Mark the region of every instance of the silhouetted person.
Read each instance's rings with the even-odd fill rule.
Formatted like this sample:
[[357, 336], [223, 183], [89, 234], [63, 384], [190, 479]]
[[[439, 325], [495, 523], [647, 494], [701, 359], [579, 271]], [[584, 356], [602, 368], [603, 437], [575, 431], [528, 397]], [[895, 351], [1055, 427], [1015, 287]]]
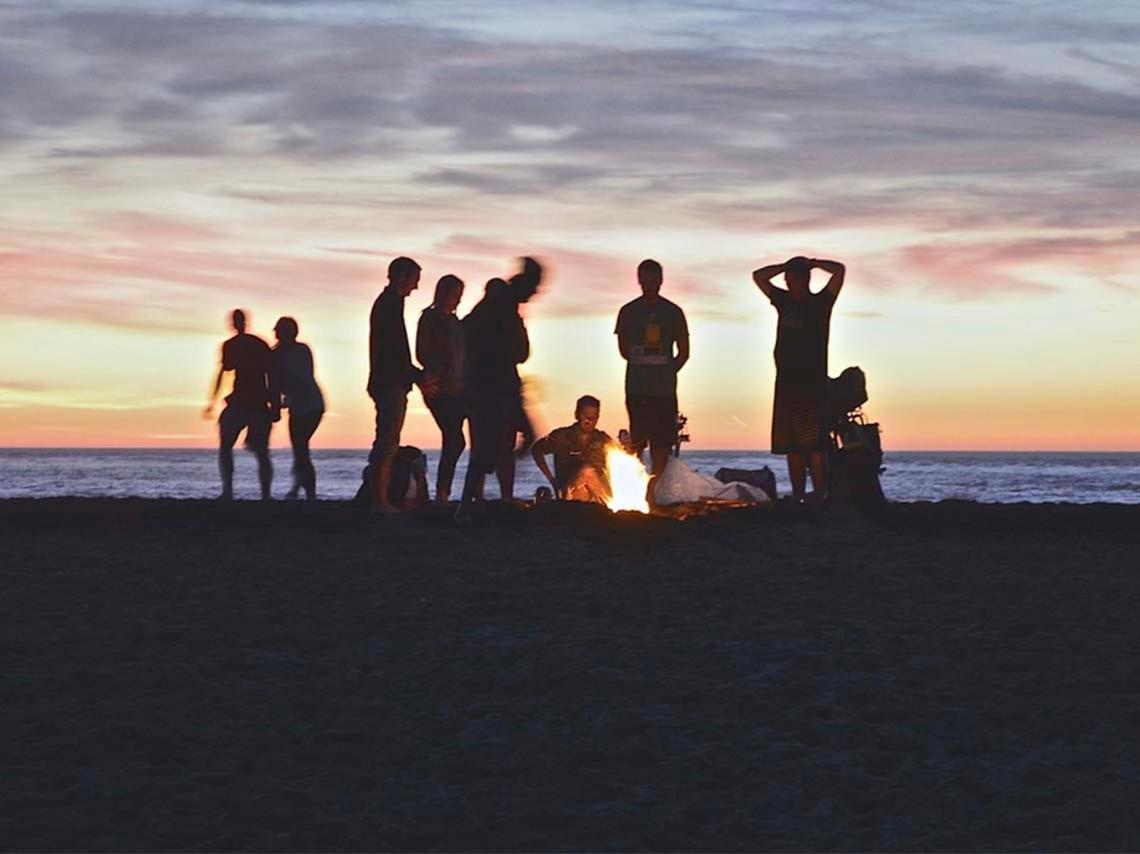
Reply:
[[413, 384], [418, 384], [427, 396], [431, 396], [435, 389], [434, 382], [426, 377], [423, 371], [412, 363], [404, 316], [405, 298], [418, 287], [421, 269], [418, 263], [408, 257], [398, 257], [391, 262], [388, 269], [388, 284], [375, 301], [371, 310], [369, 343], [370, 367], [367, 390], [376, 408], [376, 434], [369, 457], [373, 514], [390, 515], [400, 512], [389, 502], [389, 485], [393, 460], [396, 454], [406, 414], [408, 394]]
[[290, 411], [288, 428], [293, 454], [293, 484], [286, 497], [295, 500], [303, 488], [307, 499], [312, 500], [316, 498], [316, 476], [310, 453], [310, 441], [323, 417], [325, 406], [323, 395], [315, 379], [314, 363], [311, 350], [308, 345], [297, 341], [299, 330], [297, 322], [291, 317], [281, 317], [274, 328], [278, 343], [272, 352], [271, 373], [271, 388], [284, 399], [276, 402]]
[[[515, 459], [521, 459], [527, 455], [536, 438], [536, 431], [526, 407], [524, 389], [520, 378], [519, 403], [516, 436], [521, 433], [521, 440], [515, 448]], [[503, 490], [505, 480], [513, 481], [513, 465], [507, 460], [496, 468], [501, 490]], [[495, 277], [487, 281], [485, 288], [485, 294], [492, 294], [501, 289], [505, 289], [509, 286], [505, 280]]]
[[211, 418], [225, 372], [234, 371], [233, 391], [225, 398], [226, 404], [218, 419], [219, 433], [219, 466], [223, 488], [221, 499], [230, 500], [233, 496], [233, 448], [242, 430], [246, 431], [245, 446], [257, 456], [261, 496], [264, 501], [271, 499], [272, 469], [268, 449], [271, 424], [280, 418], [280, 410], [272, 401], [269, 376], [271, 355], [267, 343], [257, 336], [246, 332], [246, 315], [240, 308], [232, 312], [232, 326], [236, 334], [222, 344], [221, 363], [213, 389], [204, 412], [204, 417]]
[[626, 400], [629, 417], [631, 446], [639, 456], [648, 444], [650, 450], [652, 475], [659, 475], [664, 469], [677, 435], [677, 375], [689, 359], [689, 334], [685, 315], [677, 305], [660, 296], [663, 274], [661, 264], [648, 258], [638, 266], [637, 274], [643, 295], [623, 306], [619, 313], [615, 330], [621, 355], [627, 362], [625, 381]]
[[503, 500], [512, 500], [515, 460], [513, 452], [522, 410], [521, 383], [517, 367], [529, 357], [529, 338], [518, 307], [532, 298], [541, 283], [542, 268], [533, 258], [523, 258], [523, 269], [506, 283], [489, 282], [484, 297], [463, 320], [466, 350], [464, 388], [467, 401], [472, 445], [462, 497], [456, 518], [460, 521], [468, 521], [471, 502], [482, 496], [485, 475], [497, 470]]
[[[614, 442], [605, 432], [597, 429], [600, 412], [600, 401], [595, 397], [587, 395], [578, 399], [575, 410], [575, 424], [557, 429], [533, 444], [531, 451], [534, 460], [559, 497], [569, 500], [605, 503], [611, 493], [606, 472], [606, 448]], [[550, 470], [546, 460], [547, 454], [554, 455], [554, 472]]]
[[444, 505], [449, 501], [456, 464], [466, 446], [462, 425], [466, 417], [466, 406], [463, 396], [463, 372], [465, 347], [462, 327], [455, 313], [464, 292], [464, 282], [454, 275], [445, 275], [438, 280], [432, 304], [422, 312], [417, 326], [416, 355], [426, 374], [438, 383], [435, 394], [424, 394], [426, 404], [442, 434], [441, 453], [437, 474], [436, 501]]
[[[825, 499], [827, 490], [824, 463], [824, 452], [827, 435], [828, 343], [831, 311], [844, 282], [845, 268], [840, 262], [796, 257], [784, 263], [766, 266], [753, 272], [753, 280], [778, 311], [778, 323], [775, 350], [776, 378], [771, 441], [773, 454], [786, 454], [793, 495], [798, 500], [804, 500], [806, 483], [805, 456], [809, 465], [815, 500]], [[811, 271], [814, 267], [831, 274], [827, 285], [816, 294], [810, 291]], [[788, 290], [774, 286], [770, 279], [782, 273]]]

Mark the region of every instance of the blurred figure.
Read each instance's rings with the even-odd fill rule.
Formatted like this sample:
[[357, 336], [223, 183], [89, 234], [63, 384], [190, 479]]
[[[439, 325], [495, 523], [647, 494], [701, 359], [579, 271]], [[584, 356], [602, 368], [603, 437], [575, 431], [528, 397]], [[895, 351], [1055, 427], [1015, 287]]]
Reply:
[[272, 352], [271, 385], [275, 397], [274, 402], [289, 410], [289, 434], [293, 455], [293, 484], [287, 495], [287, 499], [297, 499], [302, 488], [308, 501], [316, 498], [316, 476], [310, 453], [310, 442], [323, 417], [325, 406], [323, 394], [315, 379], [314, 361], [310, 346], [298, 341], [299, 327], [294, 318], [285, 316], [279, 319], [273, 328], [278, 342]]
[[[534, 461], [550, 483], [556, 495], [567, 500], [591, 502], [605, 504], [611, 492], [606, 472], [606, 449], [613, 440], [597, 427], [600, 414], [600, 401], [595, 397], [587, 395], [578, 399], [575, 410], [575, 424], [557, 429], [535, 443], [531, 450]], [[548, 454], [553, 455], [555, 466], [552, 474], [546, 460]]]
[[618, 443], [626, 453], [633, 454], [632, 444], [630, 434], [628, 429], [623, 428], [618, 430], [618, 435], [617, 439]]
[[221, 500], [233, 499], [233, 476], [234, 466], [232, 450], [241, 432], [246, 431], [245, 446], [257, 456], [261, 499], [271, 499], [272, 467], [268, 450], [271, 424], [280, 418], [280, 410], [269, 391], [270, 349], [264, 340], [246, 332], [247, 320], [244, 310], [237, 309], [232, 312], [231, 320], [235, 335], [223, 343], [221, 350], [221, 363], [213, 389], [203, 414], [207, 419], [212, 416], [224, 375], [228, 371], [234, 371], [233, 391], [225, 398], [226, 405], [218, 419], [219, 433], [219, 466], [223, 488]]
[[367, 390], [376, 408], [376, 434], [369, 458], [373, 514], [392, 515], [400, 511], [388, 500], [392, 466], [398, 447], [407, 407], [407, 396], [413, 384], [419, 385], [425, 396], [430, 398], [435, 392], [435, 382], [412, 363], [404, 316], [405, 298], [419, 286], [421, 266], [410, 258], [400, 256], [391, 262], [388, 269], [388, 284], [375, 301], [371, 310], [369, 343], [370, 367]]
[[519, 408], [516, 429], [516, 434], [521, 434], [521, 438], [514, 452], [516, 459], [523, 459], [530, 450], [536, 438], [536, 430], [529, 414], [526, 401], [525, 384], [520, 383]]
[[658, 475], [663, 471], [677, 436], [677, 375], [687, 362], [690, 354], [689, 335], [685, 315], [677, 305], [660, 296], [664, 272], [656, 260], [646, 259], [638, 267], [637, 274], [642, 296], [624, 305], [619, 312], [615, 329], [621, 355], [627, 362], [625, 382], [626, 400], [629, 417], [631, 446], [638, 456], [648, 446], [650, 451], [652, 475]]
[[[786, 455], [793, 496], [797, 501], [804, 501], [806, 484], [805, 457], [810, 468], [813, 489], [812, 500], [826, 499], [827, 484], [824, 465], [825, 442], [827, 437], [828, 343], [831, 311], [844, 282], [845, 266], [838, 262], [797, 256], [784, 263], [769, 265], [754, 271], [753, 280], [777, 310], [778, 320], [775, 350], [776, 380], [771, 439], [772, 453]], [[817, 268], [831, 275], [822, 291], [813, 294], [810, 289], [811, 270]], [[782, 273], [788, 289], [777, 288], [770, 279]]]
[[[527, 455], [536, 438], [536, 431], [526, 407], [523, 384], [520, 377], [519, 404], [517, 418], [516, 437], [521, 433], [521, 439], [514, 451], [515, 459], [522, 459]], [[493, 294], [499, 292], [504, 292], [508, 285], [506, 281], [497, 277], [489, 280], [485, 287], [485, 294]], [[502, 491], [507, 469], [511, 468], [509, 464], [496, 466], [496, 470]], [[515, 446], [515, 438], [511, 438], [511, 445]]]
[[484, 297], [464, 319], [465, 361], [464, 387], [467, 403], [472, 445], [463, 492], [456, 518], [460, 522], [470, 521], [470, 505], [482, 495], [485, 477], [493, 471], [498, 473], [503, 500], [513, 500], [515, 458], [513, 453], [522, 409], [521, 384], [517, 366], [529, 357], [529, 340], [519, 306], [532, 298], [540, 286], [543, 272], [540, 264], [532, 258], [524, 258], [522, 270], [506, 282], [495, 280], [489, 281]]
[[426, 404], [441, 432], [441, 455], [437, 472], [436, 501], [442, 504], [449, 502], [456, 465], [466, 445], [463, 431], [466, 409], [463, 394], [464, 339], [462, 327], [455, 313], [464, 293], [464, 282], [454, 275], [445, 275], [438, 280], [432, 304], [422, 312], [417, 326], [416, 355], [426, 374], [438, 384], [435, 393], [424, 395]]

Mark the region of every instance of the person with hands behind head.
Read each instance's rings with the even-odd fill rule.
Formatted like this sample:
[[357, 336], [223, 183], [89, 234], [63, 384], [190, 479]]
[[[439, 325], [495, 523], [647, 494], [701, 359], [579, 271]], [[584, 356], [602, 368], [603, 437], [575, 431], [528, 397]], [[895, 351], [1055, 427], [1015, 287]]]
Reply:
[[[794, 500], [806, 501], [806, 469], [810, 469], [813, 491], [810, 501], [823, 501], [827, 494], [824, 452], [828, 428], [828, 343], [831, 312], [845, 279], [845, 266], [839, 262], [797, 256], [783, 263], [768, 265], [753, 272], [753, 281], [776, 308], [778, 316], [775, 350], [776, 378], [771, 439], [772, 454], [786, 455]], [[813, 294], [810, 287], [811, 273], [815, 268], [830, 275], [823, 289]], [[777, 287], [771, 280], [782, 274], [787, 288]]]

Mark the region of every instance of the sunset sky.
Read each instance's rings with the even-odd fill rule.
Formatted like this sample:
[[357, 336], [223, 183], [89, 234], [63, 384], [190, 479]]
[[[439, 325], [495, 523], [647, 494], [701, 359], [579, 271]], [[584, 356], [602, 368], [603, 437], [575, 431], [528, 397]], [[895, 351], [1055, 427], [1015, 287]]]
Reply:
[[[697, 448], [768, 448], [776, 314], [749, 280], [752, 268], [799, 254], [840, 259], [849, 271], [832, 325], [831, 373], [856, 363], [868, 373], [870, 416], [882, 423], [886, 449], [1140, 449], [1140, 3], [1126, 2], [569, 2], [290, 0], [127, 2], [0, 2], [0, 446], [209, 446], [215, 429], [200, 417], [232, 307], [248, 309], [252, 330], [268, 338], [278, 315], [296, 316], [331, 409], [313, 444], [356, 448], [372, 441], [372, 408], [366, 394], [368, 313], [391, 256], [408, 253], [424, 266], [424, 281], [406, 305], [411, 330], [439, 275], [455, 272], [469, 284], [461, 315], [473, 306], [487, 277], [511, 272], [520, 253], [543, 257], [552, 271], [542, 294], [526, 309], [534, 353], [526, 367], [542, 429], [568, 422], [575, 397], [590, 392], [603, 399], [602, 428], [623, 427], [622, 366], [612, 331], [617, 309], [636, 295], [635, 264], [651, 256], [665, 265], [665, 294], [687, 311], [693, 358], [680, 377], [680, 396]], [[404, 440], [437, 448], [439, 434], [415, 391]]]

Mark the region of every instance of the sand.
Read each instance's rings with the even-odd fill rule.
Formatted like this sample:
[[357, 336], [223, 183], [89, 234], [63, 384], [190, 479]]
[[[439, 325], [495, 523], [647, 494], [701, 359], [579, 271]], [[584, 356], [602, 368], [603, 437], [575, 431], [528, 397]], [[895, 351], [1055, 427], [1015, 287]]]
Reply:
[[0, 842], [6, 850], [549, 850], [1135, 850], [1140, 841], [1140, 693], [1134, 625], [1140, 607], [1140, 506], [903, 505], [870, 517], [841, 508], [732, 510], [682, 521], [609, 515], [595, 508], [562, 506], [494, 513], [473, 529], [458, 529], [436, 514], [376, 522], [346, 504], [217, 506], [204, 502], [49, 500], [0, 502], [6, 640], [3, 646], [4, 776]]

